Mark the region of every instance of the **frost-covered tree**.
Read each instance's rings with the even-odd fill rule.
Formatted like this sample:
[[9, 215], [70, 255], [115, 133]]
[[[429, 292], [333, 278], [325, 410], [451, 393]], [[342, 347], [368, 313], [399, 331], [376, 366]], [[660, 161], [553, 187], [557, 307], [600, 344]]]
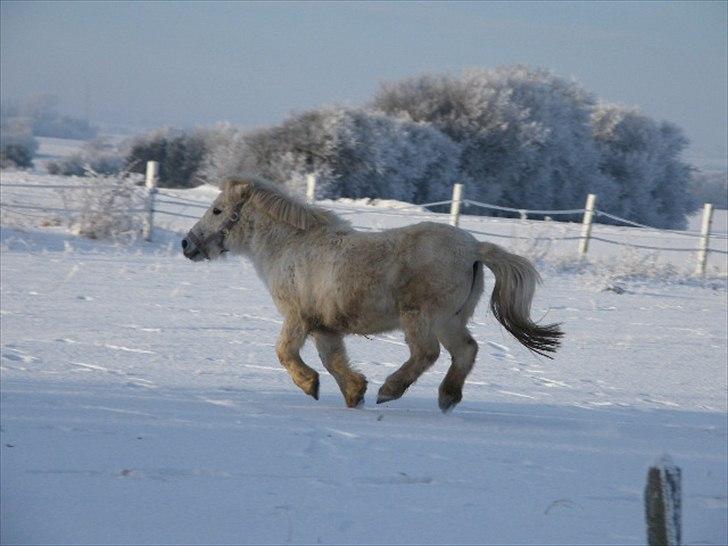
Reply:
[[695, 209], [696, 204], [690, 193], [691, 170], [689, 166], [680, 160], [680, 154], [687, 144], [687, 140], [679, 128], [669, 122], [657, 122], [635, 109], [602, 103], [595, 108], [592, 118], [593, 134], [601, 152], [600, 169], [615, 181], [617, 189], [616, 201], [611, 210], [630, 219], [658, 227], [669, 228], [684, 228], [686, 224], [686, 215]]
[[196, 174], [202, 163], [206, 152], [206, 136], [203, 131], [185, 132], [165, 128], [137, 137], [127, 144], [129, 151], [126, 158], [126, 163], [131, 172], [145, 173], [147, 161], [157, 161], [159, 165], [159, 181], [160, 187], [193, 187], [201, 184]]
[[289, 186], [300, 193], [304, 187], [306, 174], [314, 174], [318, 180], [318, 197], [370, 197], [389, 198], [421, 203], [446, 198], [459, 176], [460, 146], [430, 124], [392, 118], [382, 113], [358, 109], [331, 107], [309, 111], [291, 117], [279, 126], [246, 133], [227, 127], [220, 128], [208, 141], [209, 153], [201, 172], [202, 178], [214, 183], [232, 175], [253, 172]]
[[0, 116], [0, 167], [4, 168], [9, 167], [27, 168], [33, 166], [33, 159], [37, 150], [38, 146], [37, 140], [33, 137], [30, 123], [25, 118]]
[[468, 196], [502, 205], [520, 208], [578, 208], [583, 206], [587, 193], [595, 192], [608, 197], [612, 192], [611, 181], [600, 172], [598, 150], [591, 135], [590, 116], [594, 103], [593, 98], [575, 83], [557, 77], [546, 71], [517, 66], [490, 70], [471, 70], [461, 76], [427, 75], [383, 85], [373, 101], [374, 107], [388, 114], [422, 123], [431, 123], [462, 146], [461, 167], [466, 182]]

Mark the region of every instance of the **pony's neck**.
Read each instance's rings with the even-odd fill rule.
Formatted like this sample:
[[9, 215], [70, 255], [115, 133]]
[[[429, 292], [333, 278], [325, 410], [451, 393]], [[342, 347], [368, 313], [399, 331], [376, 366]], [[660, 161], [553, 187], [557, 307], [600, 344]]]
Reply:
[[268, 272], [288, 253], [291, 246], [300, 243], [301, 238], [305, 233], [293, 226], [281, 221], [271, 218], [262, 211], [256, 211], [252, 219], [251, 232], [245, 254], [252, 260], [259, 274], [267, 280]]

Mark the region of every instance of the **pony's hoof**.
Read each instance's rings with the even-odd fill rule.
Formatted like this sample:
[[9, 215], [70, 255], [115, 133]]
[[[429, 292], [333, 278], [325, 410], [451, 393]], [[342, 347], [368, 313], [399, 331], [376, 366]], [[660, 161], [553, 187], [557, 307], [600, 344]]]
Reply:
[[386, 402], [391, 402], [392, 400], [396, 400], [401, 397], [403, 393], [382, 392], [382, 389], [379, 389], [379, 393], [377, 395], [377, 404], [383, 404]]
[[383, 403], [398, 399], [402, 396], [403, 392], [395, 392], [385, 383], [380, 388], [378, 392], [377, 405]]
[[360, 395], [354, 398], [347, 398], [346, 401], [347, 407], [352, 408], [357, 408], [363, 405], [364, 403], [364, 393], [361, 393]]
[[344, 393], [344, 400], [346, 400], [346, 405], [351, 408], [357, 408], [364, 403], [364, 395], [367, 391], [367, 379], [362, 375], [357, 373], [355, 382], [348, 384], [352, 389], [346, 389]]
[[311, 381], [309, 386], [303, 389], [305, 393], [311, 396], [318, 401], [319, 399], [319, 393], [320, 381], [318, 375]]
[[461, 395], [459, 396], [452, 394], [441, 393], [438, 399], [438, 404], [440, 408], [443, 413], [447, 413], [450, 411], [461, 401], [462, 397]]

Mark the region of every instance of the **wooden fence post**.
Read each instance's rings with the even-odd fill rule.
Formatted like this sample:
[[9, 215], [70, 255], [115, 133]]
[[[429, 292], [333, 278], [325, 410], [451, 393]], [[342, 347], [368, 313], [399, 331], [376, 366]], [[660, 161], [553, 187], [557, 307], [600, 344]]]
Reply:
[[457, 183], [453, 185], [452, 201], [450, 215], [450, 224], [456, 227], [459, 225], [460, 209], [462, 201], [463, 188], [463, 184]]
[[699, 245], [695, 275], [704, 276], [706, 272], [706, 267], [709, 250], [709, 243], [713, 212], [713, 205], [709, 202], [704, 204], [701, 228], [701, 235]]
[[306, 177], [306, 202], [310, 204], [310, 203], [314, 203], [315, 199], [316, 187], [316, 177], [312, 174], [307, 174]]
[[675, 466], [667, 455], [663, 455], [648, 471], [647, 482], [645, 489], [645, 509], [648, 544], [652, 546], [679, 546], [681, 542], [681, 471], [679, 467]]
[[581, 256], [585, 256], [588, 250], [589, 243], [596, 201], [596, 194], [588, 194], [583, 219], [581, 237], [579, 244], [579, 253]]
[[145, 187], [147, 191], [147, 196], [145, 205], [146, 215], [143, 231], [143, 236], [146, 241], [151, 241], [153, 233], [153, 225], [154, 205], [155, 195], [157, 191], [157, 186], [159, 166], [158, 162], [154, 161], [148, 161], [146, 168], [146, 176]]

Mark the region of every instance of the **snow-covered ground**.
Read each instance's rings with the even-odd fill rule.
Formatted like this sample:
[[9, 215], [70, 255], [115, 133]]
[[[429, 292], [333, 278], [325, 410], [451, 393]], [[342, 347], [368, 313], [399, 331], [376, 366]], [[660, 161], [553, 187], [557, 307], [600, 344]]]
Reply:
[[[589, 250], [597, 259], [585, 268], [568, 256], [575, 241], [543, 247], [522, 240], [490, 239], [539, 258], [545, 281], [537, 295], [533, 314], [564, 323], [565, 345], [553, 361], [533, 357], [506, 334], [488, 312], [485, 297], [471, 327], [482, 351], [465, 387], [464, 400], [449, 416], [438, 411], [435, 393], [448, 365], [445, 355], [401, 400], [378, 406], [373, 403], [380, 383], [408, 357], [400, 333], [349, 339], [350, 355], [371, 383], [364, 407], [347, 410], [332, 378], [326, 374], [309, 344], [303, 355], [323, 376], [319, 402], [297, 390], [276, 360], [273, 348], [281, 320], [249, 263], [239, 258], [196, 265], [177, 253], [179, 237], [195, 220], [159, 215], [156, 242], [125, 245], [76, 238], [55, 218], [5, 214], [1, 231], [2, 419], [0, 433], [2, 544], [77, 543], [95, 544], [348, 543], [644, 544], [646, 540], [642, 495], [648, 466], [662, 453], [668, 453], [683, 472], [683, 543], [724, 544], [728, 541], [726, 256], [712, 256], [708, 281], [690, 279], [693, 253], [662, 253], [647, 260], [604, 243]], [[364, 229], [380, 229], [436, 215], [349, 204], [327, 203]], [[463, 227], [504, 236], [572, 232], [577, 226], [464, 216]], [[55, 191], [2, 189], [2, 202], [19, 200], [51, 206], [63, 202]], [[70, 183], [60, 177], [4, 172], [1, 183]], [[642, 230], [599, 225], [594, 231], [625, 241], [648, 239]], [[694, 245], [694, 239], [652, 231], [655, 246]], [[210, 202], [214, 188], [166, 192], [187, 199]]]

